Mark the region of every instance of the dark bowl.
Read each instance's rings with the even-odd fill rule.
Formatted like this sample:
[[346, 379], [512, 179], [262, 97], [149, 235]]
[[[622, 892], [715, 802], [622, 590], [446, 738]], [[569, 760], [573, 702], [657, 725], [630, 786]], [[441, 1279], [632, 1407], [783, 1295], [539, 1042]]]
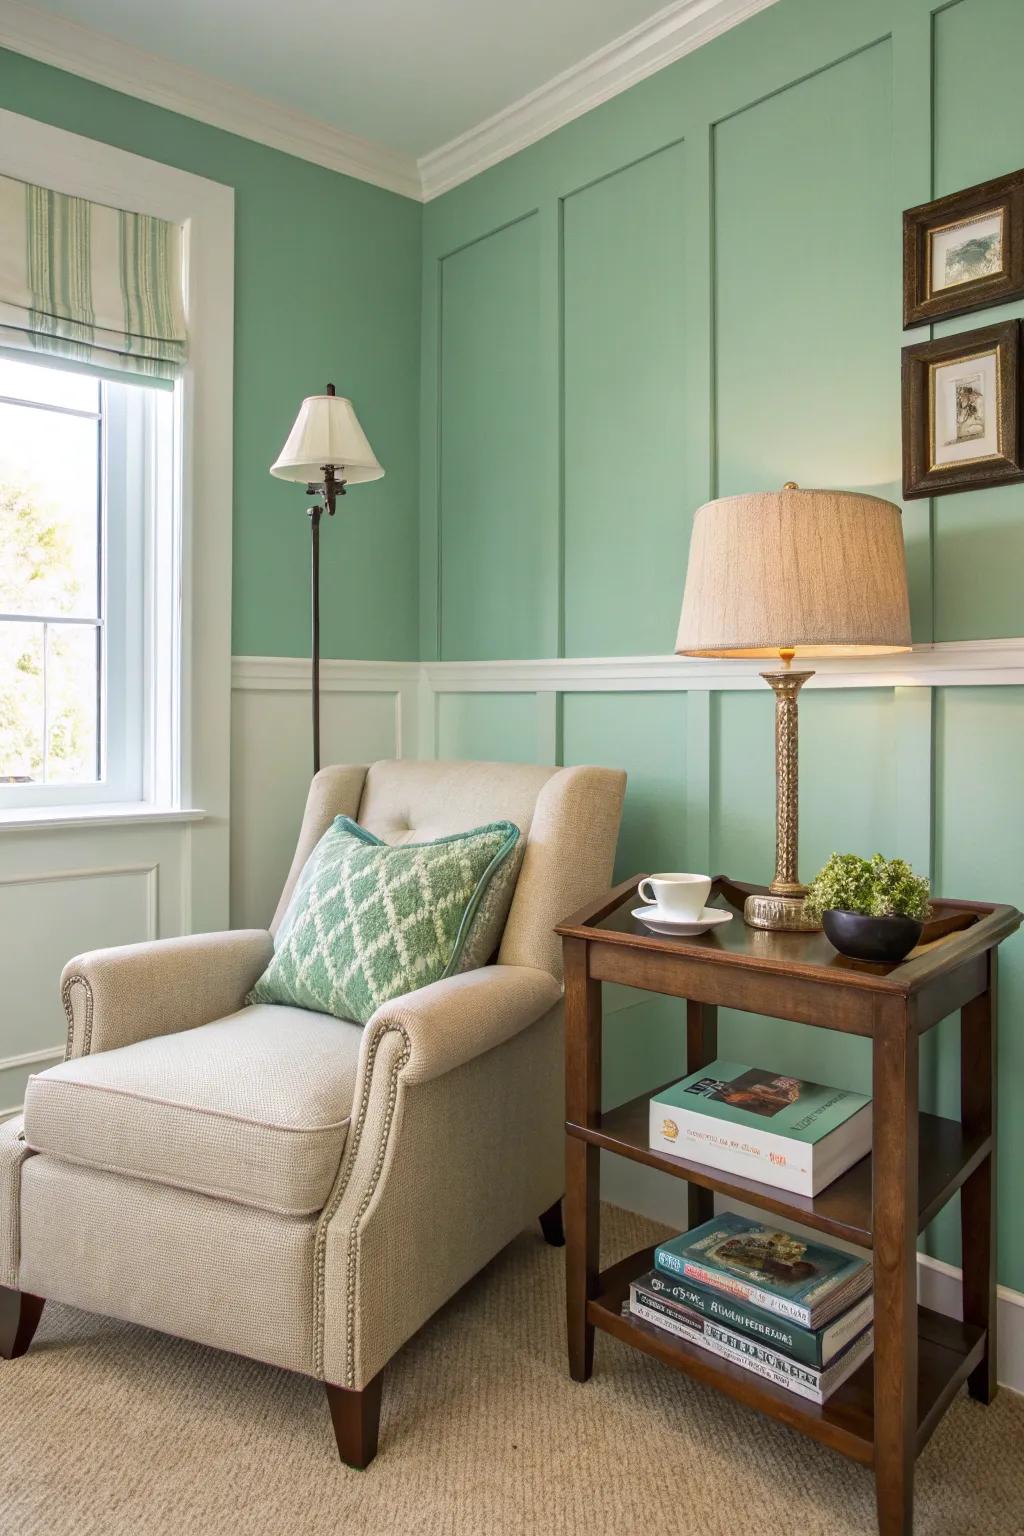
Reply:
[[893, 964], [903, 960], [919, 941], [924, 926], [921, 921], [903, 916], [877, 917], [840, 909], [831, 909], [822, 913], [822, 923], [826, 936], [839, 952], [850, 957], [873, 962]]

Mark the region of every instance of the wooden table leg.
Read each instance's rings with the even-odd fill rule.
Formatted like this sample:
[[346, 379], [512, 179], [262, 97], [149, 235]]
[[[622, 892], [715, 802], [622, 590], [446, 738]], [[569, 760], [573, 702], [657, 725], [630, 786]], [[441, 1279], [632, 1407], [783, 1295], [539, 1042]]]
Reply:
[[[961, 1192], [961, 1214], [964, 1321], [986, 1329], [986, 1354], [968, 1379], [970, 1397], [988, 1404], [997, 1390], [996, 1158], [994, 1150], [965, 1183]], [[996, 1124], [997, 1038], [997, 951], [989, 951], [989, 989], [961, 1009], [961, 1118], [966, 1132], [992, 1136], [994, 1149]]]
[[[594, 1328], [586, 1316], [587, 1300], [597, 1294], [600, 1260], [599, 1149], [569, 1134], [566, 1138], [566, 1193], [565, 1198], [567, 1330], [570, 1374], [575, 1381], [587, 1381], [593, 1368]], [[566, 1067], [566, 1119], [572, 1123], [594, 1127], [600, 1125], [602, 1008], [600, 984], [588, 975], [588, 945], [584, 940], [566, 939], [563, 947], [565, 999]]]
[[[708, 1065], [716, 1058], [718, 1051], [717, 1006], [686, 1000], [686, 1076]], [[690, 1183], [688, 1187], [688, 1226], [692, 1228], [712, 1219], [714, 1215], [714, 1191]]]
[[917, 1423], [917, 1352], [916, 1248], [918, 1197], [918, 1036], [902, 999], [877, 1003], [873, 1044], [873, 1096], [874, 1374], [874, 1463], [879, 1536], [911, 1536], [913, 1525], [913, 1488]]

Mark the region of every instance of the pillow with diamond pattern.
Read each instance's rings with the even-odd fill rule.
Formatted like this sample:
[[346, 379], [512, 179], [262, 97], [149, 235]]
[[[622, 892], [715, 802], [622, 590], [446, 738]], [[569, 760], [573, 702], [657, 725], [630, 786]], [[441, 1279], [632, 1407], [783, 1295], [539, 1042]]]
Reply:
[[[511, 822], [498, 822], [429, 842], [388, 845], [347, 817], [338, 816], [318, 843], [303, 869], [277, 933], [273, 958], [246, 1001], [253, 1003], [290, 1004], [364, 1024], [383, 1002], [485, 962], [498, 945], [512, 895], [512, 884], [502, 878], [521, 834]], [[493, 886], [497, 899], [486, 899]]]

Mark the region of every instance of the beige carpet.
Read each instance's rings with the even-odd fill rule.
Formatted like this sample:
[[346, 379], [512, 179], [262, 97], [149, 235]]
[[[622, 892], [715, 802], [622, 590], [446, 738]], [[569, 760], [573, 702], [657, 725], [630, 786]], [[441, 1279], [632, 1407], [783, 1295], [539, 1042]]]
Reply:
[[[868, 1536], [875, 1528], [869, 1473], [599, 1334], [595, 1375], [585, 1386], [567, 1380], [562, 1337], [563, 1253], [524, 1233], [393, 1361], [386, 1380], [380, 1456], [365, 1473], [352, 1472], [337, 1463], [322, 1389], [311, 1381], [119, 1323], [50, 1305], [29, 1355], [0, 1369], [0, 1529], [4, 1536], [181, 1536], [328, 1536], [394, 1532], [409, 1536], [467, 1536], [471, 1533], [578, 1533], [582, 1536]], [[1020, 1536], [1024, 1529], [1024, 1400], [1004, 1391], [989, 1410], [959, 1398], [919, 1462], [917, 1536]], [[638, 1219], [608, 1212], [606, 1260], [637, 1248], [657, 1230]]]

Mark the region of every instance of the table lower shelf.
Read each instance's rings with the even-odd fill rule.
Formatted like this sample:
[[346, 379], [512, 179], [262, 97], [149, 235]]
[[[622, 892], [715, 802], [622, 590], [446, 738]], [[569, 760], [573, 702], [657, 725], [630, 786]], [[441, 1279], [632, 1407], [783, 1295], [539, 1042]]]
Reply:
[[[622, 1315], [622, 1305], [628, 1298], [630, 1282], [653, 1267], [653, 1248], [645, 1248], [601, 1274], [599, 1295], [587, 1303], [587, 1320], [597, 1328], [749, 1406], [762, 1411], [859, 1462], [871, 1465], [874, 1452], [873, 1420], [874, 1362], [871, 1358], [821, 1406], [816, 1405], [637, 1318]], [[918, 1307], [918, 1337], [917, 1448], [920, 1452], [952, 1397], [983, 1357], [985, 1331]]]

